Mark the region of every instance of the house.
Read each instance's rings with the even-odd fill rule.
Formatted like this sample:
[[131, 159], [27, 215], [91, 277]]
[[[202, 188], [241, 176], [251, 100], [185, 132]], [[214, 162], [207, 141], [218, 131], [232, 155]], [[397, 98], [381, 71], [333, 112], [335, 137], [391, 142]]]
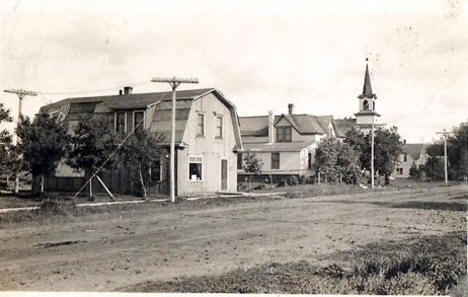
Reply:
[[[276, 180], [293, 175], [297, 176], [302, 175], [308, 175], [312, 167], [315, 151], [321, 139], [328, 136], [335, 136], [335, 130], [332, 116], [318, 116], [307, 114], [294, 114], [294, 104], [288, 104], [288, 114], [275, 115], [271, 112], [263, 116], [248, 116], [239, 118], [241, 131], [242, 140], [245, 152], [254, 152], [257, 158], [263, 163], [261, 175], [271, 177]], [[239, 153], [238, 173], [240, 178], [245, 177], [248, 173], [244, 172], [242, 161], [242, 153]]]
[[[222, 92], [214, 88], [205, 89], [183, 90], [177, 92], [176, 105], [176, 129], [175, 133], [176, 155], [176, 195], [204, 194], [224, 191], [233, 192], [237, 191], [237, 151], [242, 149], [242, 144], [236, 107]], [[131, 87], [126, 87], [118, 95], [74, 98], [65, 99], [42, 107], [40, 112], [46, 112], [68, 122], [71, 132], [83, 115], [106, 117], [114, 123], [114, 128], [117, 133], [128, 134], [141, 122], [144, 129], [163, 136], [161, 147], [168, 148], [170, 143], [171, 123], [171, 92], [143, 93], [133, 93]], [[61, 163], [54, 177], [47, 177], [46, 190], [53, 191], [76, 191], [83, 183], [82, 173], [78, 173]], [[125, 170], [116, 170], [102, 177], [113, 193], [135, 193], [135, 187], [130, 174]], [[150, 194], [168, 194], [168, 173], [167, 166], [169, 155], [166, 155], [166, 160], [158, 160], [150, 165], [151, 179], [155, 181], [155, 186], [149, 190]], [[100, 185], [96, 183], [95, 189], [101, 190]]]
[[410, 177], [409, 172], [414, 163], [418, 169], [422, 165], [426, 164], [428, 157], [429, 157], [426, 151], [428, 144], [418, 143], [409, 144], [405, 143], [403, 146], [403, 153], [399, 157], [399, 161], [396, 165], [393, 175], [398, 178], [406, 178]]

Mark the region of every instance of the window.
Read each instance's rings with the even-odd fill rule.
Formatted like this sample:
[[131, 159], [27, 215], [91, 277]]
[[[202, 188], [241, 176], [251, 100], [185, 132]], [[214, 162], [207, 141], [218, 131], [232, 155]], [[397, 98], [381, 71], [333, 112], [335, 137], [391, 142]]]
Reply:
[[291, 142], [291, 127], [276, 127], [277, 135], [277, 141], [280, 142]]
[[126, 123], [126, 116], [125, 112], [117, 112], [116, 115], [115, 125], [115, 129], [116, 133], [125, 133]]
[[280, 153], [271, 153], [271, 169], [279, 169], [280, 167]]
[[203, 180], [202, 173], [202, 157], [189, 156], [189, 180], [192, 181], [201, 181]]
[[242, 153], [237, 153], [237, 169], [243, 169], [243, 161], [242, 157], [243, 159]]
[[404, 162], [407, 162], [407, 155], [405, 152], [403, 159], [404, 157]]
[[204, 135], [204, 114], [199, 113], [197, 116], [198, 121], [197, 124], [197, 132], [196, 136], [199, 137], [203, 137]]
[[220, 139], [224, 138], [223, 137], [223, 117], [221, 116], [217, 116], [216, 119], [216, 134], [215, 138]]
[[312, 153], [309, 152], [308, 155], [308, 168], [309, 170], [312, 169]]
[[403, 175], [403, 168], [397, 168], [397, 174], [399, 175]]
[[364, 100], [363, 105], [363, 110], [369, 110], [369, 104], [367, 100]]
[[133, 113], [134, 117], [134, 120], [133, 125], [134, 129], [142, 129], [144, 127], [144, 123], [142, 122], [144, 118], [144, 112], [142, 111], [138, 111]]
[[90, 103], [73, 103], [70, 105], [69, 114], [86, 113], [93, 113], [95, 109], [96, 103], [97, 102], [92, 102]]

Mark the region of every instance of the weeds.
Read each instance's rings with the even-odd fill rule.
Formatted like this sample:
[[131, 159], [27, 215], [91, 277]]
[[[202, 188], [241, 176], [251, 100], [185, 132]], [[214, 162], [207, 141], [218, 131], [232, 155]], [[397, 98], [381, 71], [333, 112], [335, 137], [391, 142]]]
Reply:
[[466, 232], [454, 232], [443, 236], [430, 236], [397, 242], [389, 242], [369, 245], [360, 250], [334, 254], [330, 258], [335, 260], [346, 259], [351, 262], [351, 269], [346, 270], [340, 265], [335, 263], [324, 267], [313, 265], [305, 261], [290, 263], [270, 263], [246, 270], [238, 269], [216, 277], [199, 277], [185, 278], [176, 281], [158, 282], [149, 282], [125, 288], [126, 291], [151, 292], [200, 292], [223, 293], [283, 293], [306, 294], [376, 294], [380, 295], [435, 294], [448, 294], [466, 273]]

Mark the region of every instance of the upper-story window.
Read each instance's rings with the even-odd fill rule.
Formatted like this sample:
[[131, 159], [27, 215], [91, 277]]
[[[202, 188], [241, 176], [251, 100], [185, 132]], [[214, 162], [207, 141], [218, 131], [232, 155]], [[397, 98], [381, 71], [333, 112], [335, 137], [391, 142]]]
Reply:
[[216, 134], [215, 138], [218, 139], [222, 139], [223, 137], [223, 117], [221, 116], [217, 116], [216, 119]]
[[204, 114], [200, 113], [198, 114], [197, 115], [197, 131], [196, 136], [199, 137], [203, 137], [204, 135]]
[[132, 115], [134, 115], [134, 119], [133, 124], [134, 129], [142, 129], [144, 126], [143, 120], [144, 118], [144, 112], [142, 111], [137, 111]]
[[277, 141], [280, 142], [290, 142], [292, 141], [291, 132], [291, 127], [289, 126], [287, 127], [276, 127], [277, 137]]
[[116, 133], [125, 133], [126, 131], [126, 113], [124, 112], [117, 112], [115, 118], [115, 129]]
[[403, 157], [405, 163], [406, 161], [407, 163], [407, 158], [408, 160], [406, 152]]

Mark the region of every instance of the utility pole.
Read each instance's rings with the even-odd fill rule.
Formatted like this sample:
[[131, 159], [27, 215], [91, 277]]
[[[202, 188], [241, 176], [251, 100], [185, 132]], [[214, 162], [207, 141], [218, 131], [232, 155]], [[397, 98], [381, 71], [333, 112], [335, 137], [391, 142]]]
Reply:
[[[6, 93], [12, 93], [17, 95], [19, 100], [18, 117], [17, 124], [17, 128], [19, 125], [20, 121], [22, 117], [22, 100], [23, 100], [25, 96], [37, 96], [37, 92], [20, 89], [8, 89], [3, 91]], [[18, 166], [16, 174], [15, 183], [15, 194], [19, 195], [19, 179], [20, 167], [22, 166]], [[16, 138], [15, 143], [16, 145], [18, 142], [18, 137], [16, 134]], [[21, 160], [19, 165], [21, 165]]]
[[172, 114], [171, 121], [172, 119], [171, 131], [170, 154], [170, 194], [171, 202], [175, 203], [175, 129], [176, 107], [176, 90], [178, 86], [182, 83], [198, 83], [198, 78], [189, 78], [165, 77], [167, 78], [161, 77], [156, 77], [151, 79], [151, 82], [162, 82], [169, 83], [171, 87], [172, 91]]
[[444, 129], [442, 132], [436, 132], [436, 134], [441, 134], [444, 140], [444, 166], [445, 184], [449, 183], [448, 182], [448, 169], [447, 150], [447, 136], [451, 134], [451, 132], [449, 132]]

